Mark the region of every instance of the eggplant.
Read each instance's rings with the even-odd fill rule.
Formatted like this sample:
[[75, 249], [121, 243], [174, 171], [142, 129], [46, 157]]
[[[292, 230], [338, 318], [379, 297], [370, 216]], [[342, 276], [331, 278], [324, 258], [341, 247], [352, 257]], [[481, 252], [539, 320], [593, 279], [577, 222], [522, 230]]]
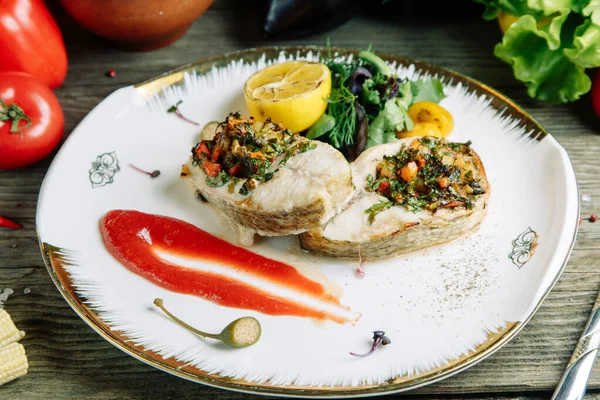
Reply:
[[264, 35], [268, 37], [304, 37], [332, 30], [344, 24], [359, 12], [361, 0], [269, 0], [268, 6], [262, 29]]
[[[485, 7], [482, 1], [430, 1], [408, 0], [383, 0], [379, 1], [373, 1], [361, 10], [361, 15], [368, 18], [376, 17], [378, 19], [401, 25], [408, 24], [416, 27], [423, 23], [430, 23], [435, 22], [452, 25], [459, 22], [470, 21], [478, 21], [484, 11]], [[499, 1], [493, 1], [494, 4]]]

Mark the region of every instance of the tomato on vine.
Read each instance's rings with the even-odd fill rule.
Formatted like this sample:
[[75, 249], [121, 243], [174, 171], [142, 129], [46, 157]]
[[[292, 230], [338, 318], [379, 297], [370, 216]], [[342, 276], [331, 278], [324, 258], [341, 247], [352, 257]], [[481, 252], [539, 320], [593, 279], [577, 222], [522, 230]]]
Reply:
[[62, 110], [57, 98], [48, 86], [29, 74], [21, 72], [0, 72], [0, 169], [8, 169], [24, 167], [34, 163], [49, 155], [58, 145], [62, 136], [64, 128], [64, 118]]

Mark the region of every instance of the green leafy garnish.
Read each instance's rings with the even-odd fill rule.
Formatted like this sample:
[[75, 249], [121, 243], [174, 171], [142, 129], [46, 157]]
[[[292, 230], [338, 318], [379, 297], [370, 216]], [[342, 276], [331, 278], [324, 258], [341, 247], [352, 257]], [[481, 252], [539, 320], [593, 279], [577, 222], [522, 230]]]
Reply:
[[443, 83], [438, 79], [429, 79], [425, 80], [419, 79], [410, 83], [412, 96], [412, 103], [423, 101], [428, 101], [438, 103], [446, 97], [443, 89]]
[[409, 107], [415, 102], [414, 98], [413, 89], [413, 82], [409, 81], [410, 80], [406, 80], [399, 84], [397, 97], [396, 100], [398, 105], [408, 110]]
[[208, 186], [213, 188], [220, 187], [224, 185], [228, 182], [229, 182], [229, 176], [226, 172], [222, 171], [220, 171], [218, 175], [214, 177], [211, 177], [207, 176], [205, 181], [207, 185]]
[[384, 80], [385, 78], [381, 75], [377, 75], [376, 77], [367, 79], [363, 84], [363, 91], [361, 97], [361, 103], [373, 106], [377, 106], [376, 109], [377, 111], [374, 116], [376, 116], [380, 109], [379, 105], [382, 104], [380, 92], [377, 90], [377, 86], [384, 84]]
[[307, 137], [311, 139], [317, 138], [330, 144], [342, 152], [347, 159], [352, 161], [368, 147], [397, 140], [396, 131], [411, 130], [414, 124], [408, 114], [409, 107], [417, 101], [429, 101], [437, 103], [445, 97], [442, 81], [435, 79], [420, 79], [413, 81], [397, 77], [387, 63], [369, 49], [358, 53], [358, 58], [350, 62], [341, 62], [332, 58], [331, 51], [326, 59], [322, 60], [330, 69], [332, 76], [332, 87], [325, 115], [308, 130]]
[[347, 87], [343, 86], [339, 88], [332, 88], [330, 97], [328, 100], [327, 114], [334, 118], [335, 122], [334, 128], [329, 131], [329, 138], [333, 146], [339, 149], [343, 147], [354, 143], [354, 137], [356, 121], [354, 102], [356, 98]]
[[176, 104], [168, 108], [167, 111], [169, 113], [174, 113], [179, 110], [178, 109], [179, 105], [182, 104], [183, 101], [181, 100], [179, 100]]
[[368, 219], [369, 225], [373, 223], [376, 216], [378, 214], [390, 208], [394, 205], [394, 203], [390, 201], [384, 201], [386, 202], [382, 202], [375, 204], [364, 211], [368, 215]]
[[414, 124], [407, 111], [404, 107], [398, 105], [397, 99], [391, 99], [386, 102], [384, 108], [369, 126], [369, 132], [367, 148], [371, 147], [378, 144], [387, 143], [391, 142], [397, 139], [396, 132], [405, 129], [410, 130]]
[[279, 165], [284, 166], [291, 157], [297, 154], [300, 154], [310, 150], [312, 150], [316, 148], [316, 144], [311, 142], [305, 141], [307, 142], [301, 142], [293, 146], [288, 150], [286, 151], [285, 156]]
[[377, 72], [385, 76], [394, 76], [390, 68], [387, 63], [371, 51], [360, 51], [358, 54], [359, 59], [367, 62], [374, 66]]
[[376, 180], [374, 178], [372, 174], [367, 175], [367, 188], [366, 186], [367, 191], [376, 191], [383, 182], [389, 180], [386, 178], [380, 178]]
[[335, 126], [336, 122], [335, 118], [327, 114], [323, 114], [317, 122], [311, 126], [306, 135], [307, 138], [312, 140], [320, 137], [332, 130]]

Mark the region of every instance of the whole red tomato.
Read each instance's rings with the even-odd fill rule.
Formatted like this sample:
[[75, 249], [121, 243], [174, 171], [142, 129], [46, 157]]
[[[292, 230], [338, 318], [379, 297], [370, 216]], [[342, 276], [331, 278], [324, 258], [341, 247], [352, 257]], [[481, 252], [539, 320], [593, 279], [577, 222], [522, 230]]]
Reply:
[[31, 75], [20, 72], [0, 72], [0, 126], [0, 169], [9, 169], [27, 166], [47, 156], [59, 144], [64, 128], [64, 116], [60, 105], [54, 93], [44, 84]]
[[60, 86], [64, 80], [67, 70], [67, 54], [61, 33], [52, 16], [44, 4], [42, 0], [0, 0], [0, 71], [20, 71], [29, 73], [52, 88]]
[[591, 94], [592, 104], [596, 114], [600, 119], [600, 68], [598, 68], [594, 71], [594, 75], [592, 85]]

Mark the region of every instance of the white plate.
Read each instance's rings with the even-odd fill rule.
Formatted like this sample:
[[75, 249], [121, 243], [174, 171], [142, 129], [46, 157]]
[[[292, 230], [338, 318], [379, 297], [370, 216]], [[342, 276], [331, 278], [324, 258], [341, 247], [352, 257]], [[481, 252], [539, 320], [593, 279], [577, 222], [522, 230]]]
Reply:
[[[441, 102], [456, 118], [451, 141], [472, 141], [485, 166], [492, 189], [488, 214], [477, 233], [449, 244], [366, 265], [363, 280], [355, 274], [356, 263], [318, 258], [287, 250], [295, 245], [294, 238], [267, 239], [252, 247], [253, 251], [322, 273], [339, 290], [341, 302], [363, 315], [355, 325], [284, 316], [272, 316], [248, 310], [227, 308], [197, 297], [169, 292], [132, 273], [109, 254], [102, 243], [98, 227], [99, 219], [111, 209], [131, 209], [181, 219], [234, 243], [237, 238], [209, 205], [199, 202], [178, 173], [198, 138], [199, 128], [165, 112], [168, 107], [183, 99], [182, 110], [188, 117], [202, 123], [222, 119], [231, 111], [247, 112], [242, 93], [243, 84], [251, 73], [271, 63], [293, 58], [314, 59], [322, 48], [267, 48], [239, 52], [199, 61], [135, 86], [121, 88], [106, 98], [80, 123], [57, 154], [41, 187], [37, 220], [40, 243], [50, 274], [68, 303], [100, 335], [134, 357], [183, 378], [233, 390], [293, 396], [332, 397], [364, 396], [402, 391], [432, 383], [466, 369], [499, 349], [518, 333], [534, 314], [563, 271], [576, 236], [579, 214], [579, 200], [575, 175], [567, 153], [539, 124], [513, 102], [487, 86], [449, 70], [392, 56], [384, 56], [403, 78], [435, 75], [444, 81], [447, 97]], [[257, 316], [263, 327], [262, 339], [252, 347], [233, 350], [195, 336], [165, 318], [151, 306], [154, 298], [160, 296], [174, 313], [200, 329], [217, 332], [232, 320], [244, 315]], [[366, 358], [353, 358], [349, 353], [369, 350], [373, 330], [383, 330], [393, 342]], [[130, 163], [148, 170], [160, 169], [161, 175], [153, 180], [126, 166]], [[340, 57], [353, 56], [354, 51], [338, 49]]]

